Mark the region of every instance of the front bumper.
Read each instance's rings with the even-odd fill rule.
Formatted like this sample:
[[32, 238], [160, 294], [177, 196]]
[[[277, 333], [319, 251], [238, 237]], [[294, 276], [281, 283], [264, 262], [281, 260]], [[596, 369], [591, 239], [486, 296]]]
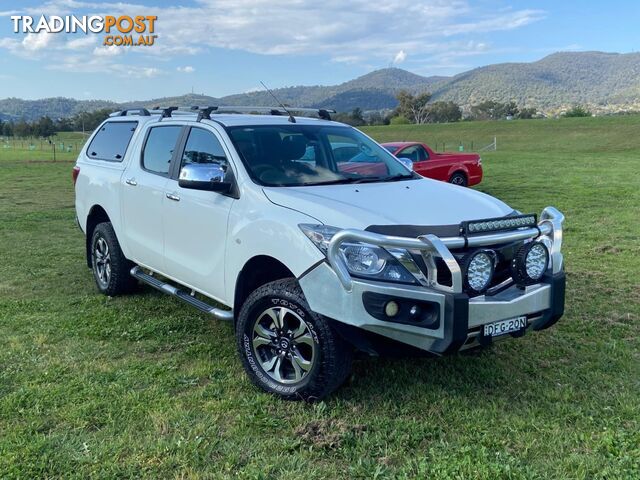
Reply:
[[[378, 244], [396, 246], [417, 241], [422, 242], [425, 255], [438, 256], [444, 260], [452, 274], [453, 281], [450, 287], [440, 285], [430, 277], [428, 285], [406, 285], [357, 279], [350, 277], [336, 255], [332, 256], [330, 246], [328, 262], [322, 262], [298, 279], [311, 309], [320, 314], [342, 323], [433, 353], [444, 354], [488, 343], [494, 340], [512, 336], [521, 336], [527, 329], [541, 330], [553, 325], [564, 313], [565, 277], [560, 249], [562, 238], [562, 215], [554, 209], [556, 216], [547, 216], [530, 235], [542, 235], [549, 245], [551, 254], [551, 266], [540, 283], [523, 288], [514, 284], [498, 293], [470, 298], [462, 291], [461, 270], [445, 244], [457, 245], [458, 239], [441, 239], [431, 236], [425, 239], [405, 239], [352, 232], [337, 237], [334, 252], [338, 249], [340, 242], [360, 238], [364, 241], [378, 240]], [[484, 337], [483, 325], [523, 316], [527, 318], [526, 329], [499, 337]], [[384, 305], [392, 299], [400, 306], [398, 315], [391, 317], [384, 314]], [[414, 306], [420, 314], [412, 317], [407, 314]], [[512, 232], [501, 236], [510, 240], [514, 237]]]
[[[491, 297], [485, 296], [470, 298], [464, 293], [436, 292], [416, 286], [390, 284], [381, 282], [355, 281], [351, 292], [345, 292], [329, 265], [324, 262], [299, 279], [300, 283], [310, 307], [313, 311], [335, 320], [429, 352], [445, 354], [491, 342], [492, 338], [483, 336], [483, 325], [515, 317], [526, 316], [528, 320], [528, 329], [541, 330], [553, 325], [564, 313], [565, 272], [547, 275], [541, 283], [522, 289], [515, 285]], [[371, 304], [380, 299], [384, 301], [393, 300], [401, 304], [418, 304], [420, 309], [429, 310], [428, 322], [423, 321], [418, 325], [400, 320], [385, 319], [371, 308]], [[501, 337], [493, 337], [493, 340], [510, 337], [506, 335]], [[520, 336], [523, 332], [519, 332], [510, 336]], [[371, 300], [372, 294], [380, 296]]]

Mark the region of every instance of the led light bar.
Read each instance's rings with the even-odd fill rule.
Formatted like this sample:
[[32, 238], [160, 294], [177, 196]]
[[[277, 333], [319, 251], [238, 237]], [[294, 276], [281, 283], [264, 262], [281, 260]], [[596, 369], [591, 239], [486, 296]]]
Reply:
[[470, 236], [500, 231], [513, 230], [521, 228], [532, 228], [537, 226], [537, 216], [534, 214], [529, 214], [525, 215], [521, 215], [487, 219], [461, 222], [461, 232], [465, 235]]

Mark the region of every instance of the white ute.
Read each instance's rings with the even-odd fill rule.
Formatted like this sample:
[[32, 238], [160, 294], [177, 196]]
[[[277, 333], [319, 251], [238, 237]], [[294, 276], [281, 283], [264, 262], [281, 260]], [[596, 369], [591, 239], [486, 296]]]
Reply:
[[349, 375], [354, 350], [378, 353], [395, 349], [425, 351], [440, 355], [489, 344], [496, 338], [523, 336], [527, 330], [544, 330], [563, 315], [565, 280], [561, 250], [563, 214], [548, 206], [540, 216], [524, 215], [485, 193], [420, 177], [359, 130], [330, 120], [328, 110], [315, 111], [321, 118], [294, 117], [284, 108], [265, 109], [266, 115], [255, 115], [259, 108], [223, 107], [196, 108], [191, 112], [171, 108], [154, 110], [138, 109], [115, 113], [94, 132], [79, 156], [74, 171], [77, 220], [86, 237], [86, 257], [100, 291], [108, 295], [124, 294], [144, 282], [216, 317], [234, 322], [239, 353], [249, 378], [262, 389], [292, 399], [319, 399], [337, 389]]

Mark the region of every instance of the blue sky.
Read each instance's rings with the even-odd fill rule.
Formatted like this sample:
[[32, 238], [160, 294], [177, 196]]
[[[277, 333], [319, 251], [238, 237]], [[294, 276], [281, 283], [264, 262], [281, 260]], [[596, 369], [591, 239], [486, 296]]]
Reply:
[[[38, 98], [60, 96], [88, 99], [134, 100], [194, 92], [218, 96], [258, 89], [261, 80], [273, 88], [295, 85], [337, 84], [379, 68], [395, 66], [423, 75], [452, 75], [479, 66], [500, 62], [534, 61], [556, 51], [587, 50], [628, 53], [640, 49], [640, 1], [582, 1], [422, 0], [191, 0], [124, 0], [120, 1], [74, 0], [0, 0], [0, 97]], [[43, 15], [157, 15], [157, 44], [152, 47], [108, 48], [101, 45], [104, 34], [14, 34], [10, 15]]]

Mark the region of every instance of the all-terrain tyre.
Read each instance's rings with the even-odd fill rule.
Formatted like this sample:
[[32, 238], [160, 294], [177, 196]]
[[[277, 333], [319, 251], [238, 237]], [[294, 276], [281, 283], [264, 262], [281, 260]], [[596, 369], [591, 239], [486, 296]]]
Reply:
[[135, 265], [124, 256], [111, 223], [104, 222], [97, 225], [93, 232], [91, 240], [91, 260], [92, 270], [96, 284], [101, 293], [109, 296], [113, 296], [133, 292], [137, 286], [137, 280], [130, 275], [130, 271]]
[[465, 174], [461, 172], [454, 172], [456, 173], [452, 174], [449, 180], [449, 183], [456, 185], [465, 187], [468, 186], [468, 180]]
[[250, 294], [240, 310], [236, 326], [237, 347], [247, 374], [253, 383], [264, 390], [287, 399], [312, 401], [324, 398], [338, 388], [348, 377], [351, 371], [353, 349], [332, 328], [327, 319], [311, 311], [297, 280], [290, 278], [265, 284]]

